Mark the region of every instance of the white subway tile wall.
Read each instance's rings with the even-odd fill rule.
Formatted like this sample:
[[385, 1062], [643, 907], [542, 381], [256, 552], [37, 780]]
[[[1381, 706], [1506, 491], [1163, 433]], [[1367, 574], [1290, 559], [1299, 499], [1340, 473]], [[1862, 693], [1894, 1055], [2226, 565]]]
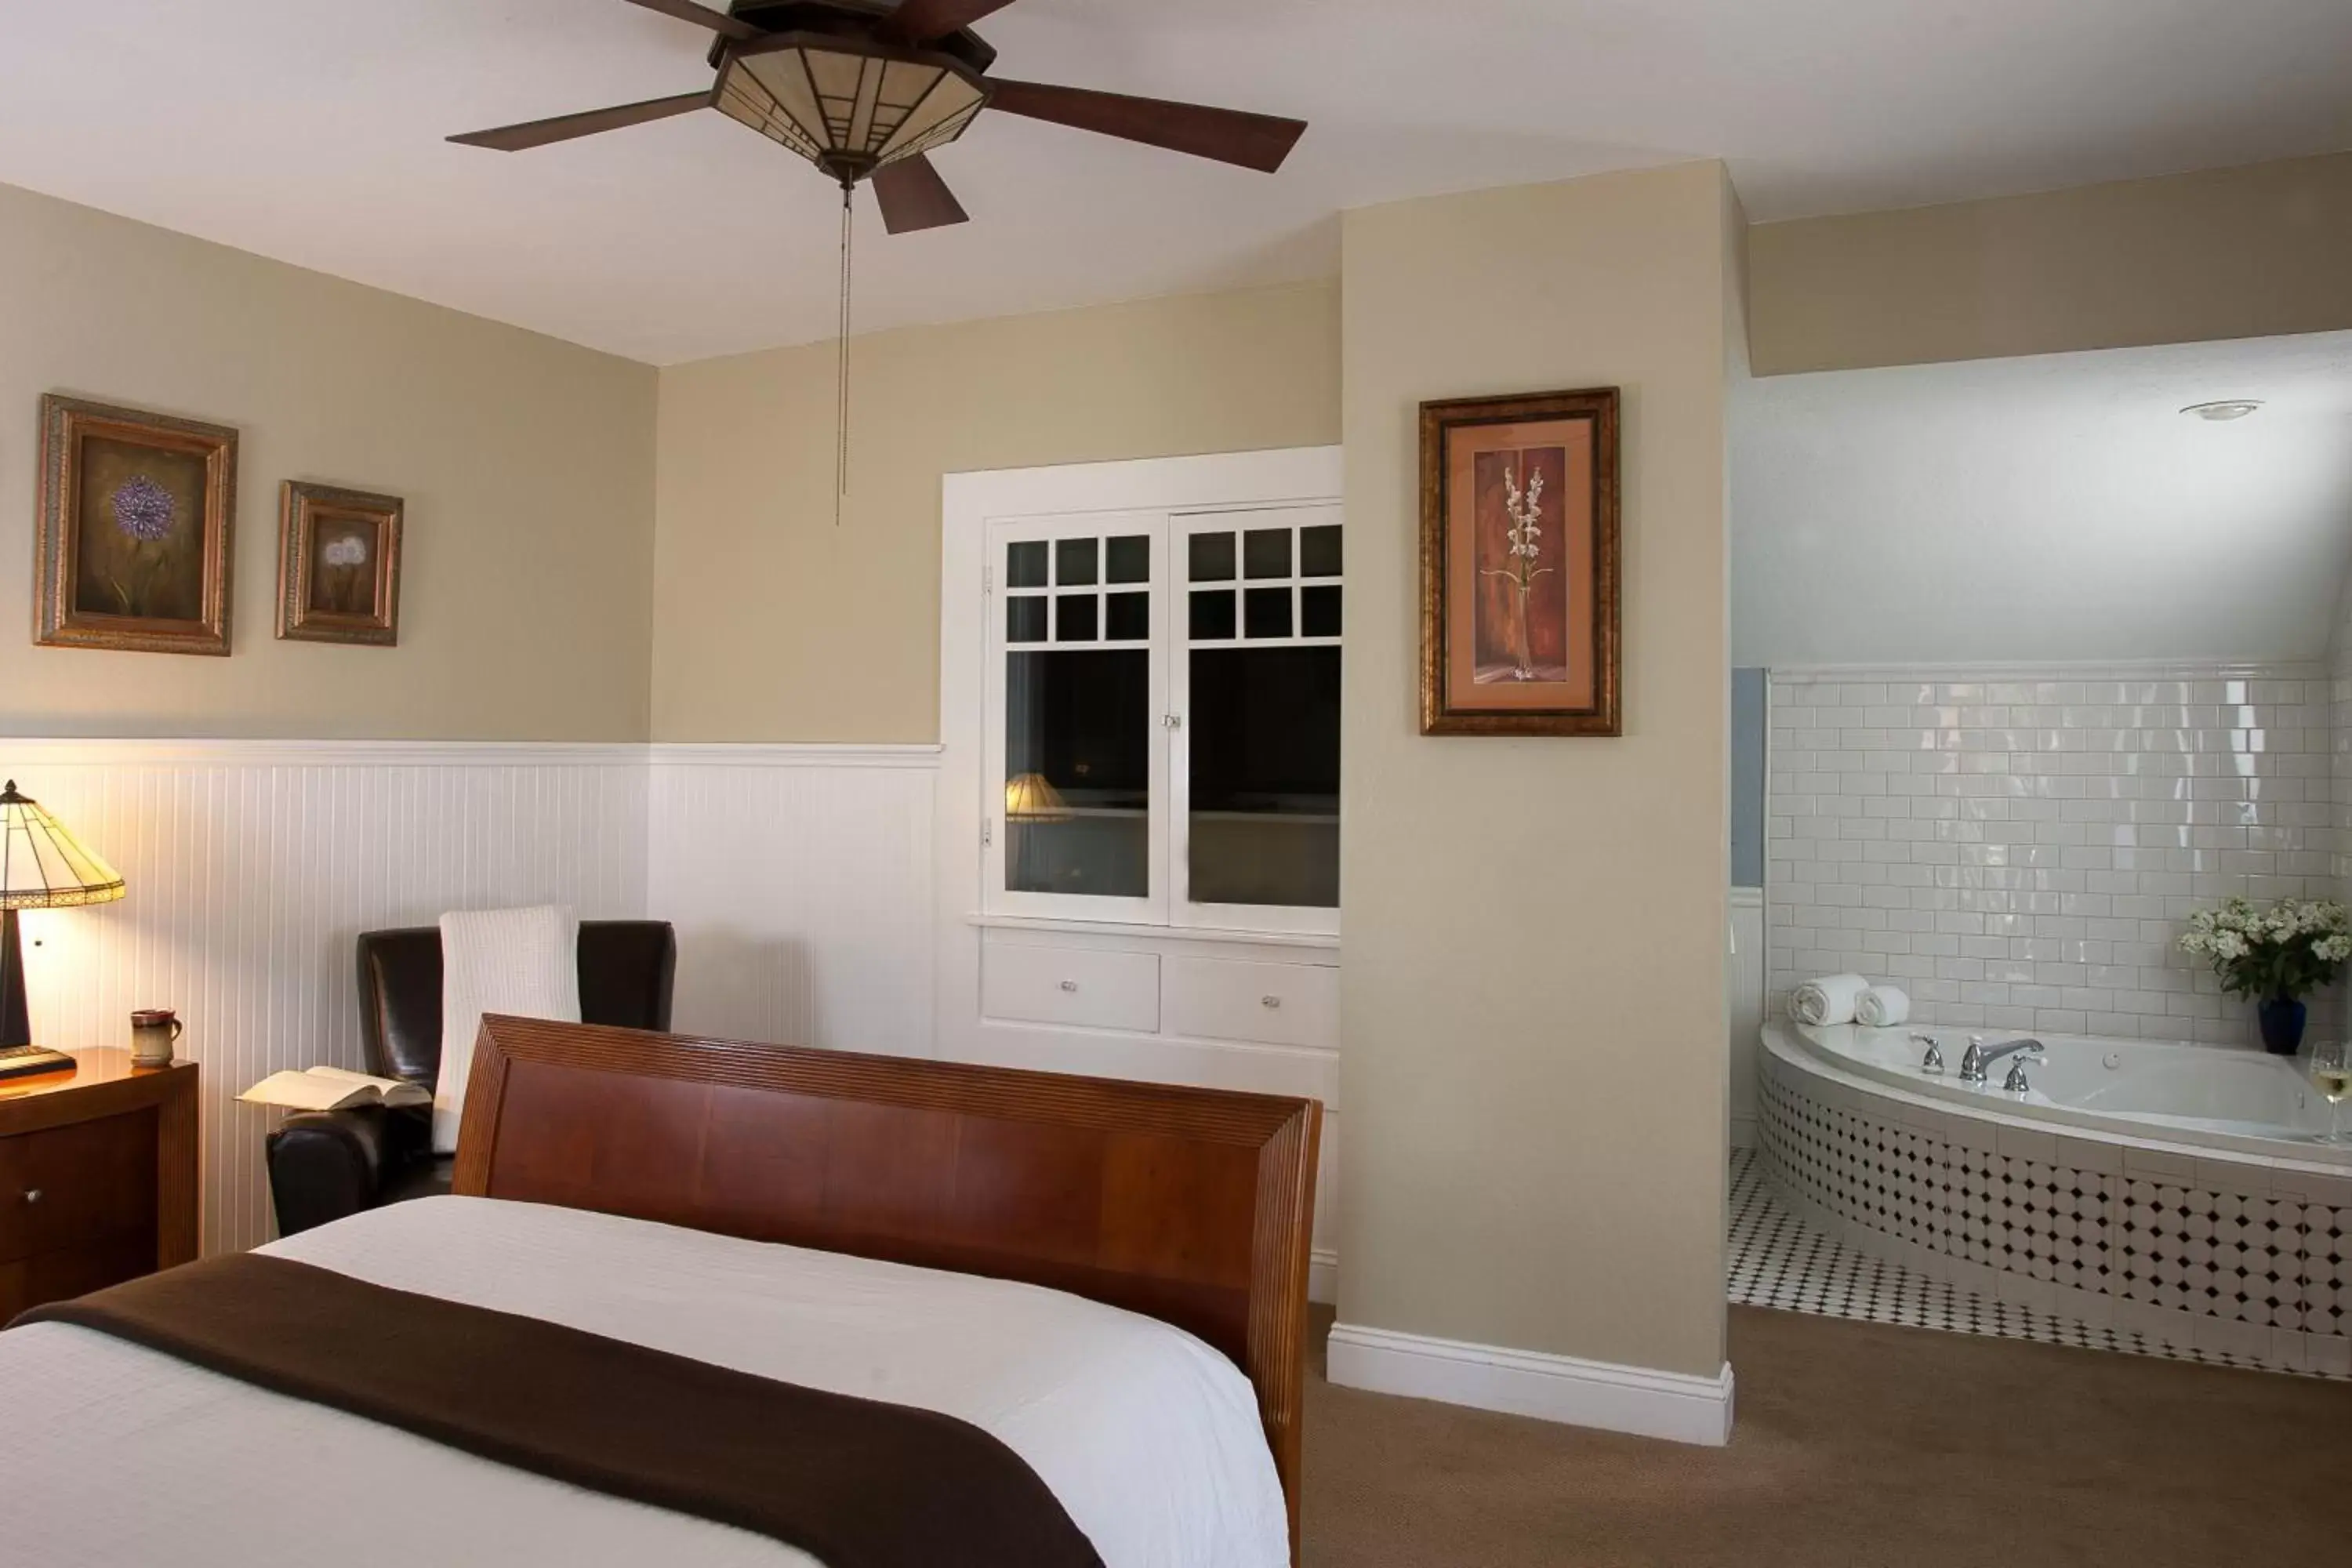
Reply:
[[1776, 1015], [1794, 985], [1812, 975], [1853, 970], [1902, 985], [1927, 1024], [2237, 1045], [2252, 1039], [2252, 1012], [2174, 944], [2188, 913], [2233, 893], [2259, 899], [2336, 896], [2351, 843], [2339, 847], [2339, 826], [2352, 828], [2352, 765], [2338, 749], [2337, 725], [2352, 698], [2352, 673], [2340, 662], [2336, 679], [2317, 664], [2245, 672], [2004, 671], [1988, 679], [1960, 670], [1868, 674], [1776, 672], [1772, 679], [1766, 839], [1768, 977]]

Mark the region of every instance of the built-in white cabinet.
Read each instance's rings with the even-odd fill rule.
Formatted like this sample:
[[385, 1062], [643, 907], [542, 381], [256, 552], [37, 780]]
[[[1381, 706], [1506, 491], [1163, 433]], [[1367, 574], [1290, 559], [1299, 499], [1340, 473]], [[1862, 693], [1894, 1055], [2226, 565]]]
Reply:
[[1339, 449], [1328, 447], [949, 476], [943, 500], [939, 793], [931, 849], [939, 866], [938, 1037], [942, 1054], [961, 1060], [1317, 1098], [1326, 1106], [1315, 1288], [1328, 1299], [1338, 1194], [1331, 1175], [1339, 1133], [1339, 700], [1346, 566]]

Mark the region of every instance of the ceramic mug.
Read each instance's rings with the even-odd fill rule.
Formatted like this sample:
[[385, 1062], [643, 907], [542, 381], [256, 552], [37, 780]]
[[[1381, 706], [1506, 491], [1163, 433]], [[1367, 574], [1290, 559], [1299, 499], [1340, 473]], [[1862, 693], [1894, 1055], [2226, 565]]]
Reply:
[[131, 1015], [132, 1059], [134, 1067], [159, 1068], [170, 1066], [173, 1059], [173, 1046], [185, 1026], [170, 1009], [137, 1010]]

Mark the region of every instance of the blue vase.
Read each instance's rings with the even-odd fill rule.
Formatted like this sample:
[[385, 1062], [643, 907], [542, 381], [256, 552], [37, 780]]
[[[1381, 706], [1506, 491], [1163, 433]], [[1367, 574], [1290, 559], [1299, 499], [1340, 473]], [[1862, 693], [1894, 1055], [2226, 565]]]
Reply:
[[2307, 1012], [2305, 1002], [2291, 997], [2280, 996], [2259, 1002], [2257, 1010], [2260, 1031], [2265, 1048], [2273, 1054], [2292, 1057], [2299, 1050], [2305, 1026]]

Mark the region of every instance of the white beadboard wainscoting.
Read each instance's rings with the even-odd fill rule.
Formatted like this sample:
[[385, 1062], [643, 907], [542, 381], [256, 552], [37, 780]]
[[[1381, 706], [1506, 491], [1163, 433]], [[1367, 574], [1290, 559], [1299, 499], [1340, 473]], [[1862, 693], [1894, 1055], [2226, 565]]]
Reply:
[[646, 907], [646, 767], [642, 745], [0, 740], [0, 768], [125, 875], [128, 897], [110, 906], [26, 913], [24, 923], [32, 1016], [38, 1038], [65, 1049], [128, 1045], [127, 1014], [137, 1007], [174, 1007], [187, 1026], [177, 1050], [201, 1065], [201, 1235], [207, 1254], [248, 1247], [272, 1234], [261, 1140], [278, 1114], [236, 1102], [235, 1094], [272, 1071], [320, 1063], [362, 1068], [353, 942], [362, 930], [433, 922], [448, 909], [559, 902], [591, 919], [638, 916]]
[[[206, 1254], [245, 1248], [275, 1234], [261, 1144], [280, 1113], [238, 1103], [236, 1093], [279, 1068], [362, 1063], [353, 942], [362, 930], [432, 922], [450, 909], [558, 902], [588, 918], [665, 918], [679, 933], [675, 1027], [709, 1036], [1321, 1096], [1337, 1101], [1336, 1053], [1088, 1031], [990, 1030], [940, 1037], [937, 746], [419, 743], [259, 741], [0, 741], [0, 767], [125, 874], [127, 900], [94, 909], [27, 912], [25, 926], [36, 1032], [66, 1050], [125, 1044], [131, 1009], [172, 1006], [188, 1025], [179, 1053], [202, 1064], [202, 1237]], [[1318, 1197], [1318, 1242], [1328, 1240], [1336, 1212], [1337, 1115], [1328, 1119]], [[1336, 1258], [1318, 1246], [1314, 1293], [1331, 1300]]]
[[674, 1024], [681, 1032], [901, 1056], [933, 1056], [933, 820], [939, 748], [931, 745], [881, 746], [655, 744], [649, 753], [647, 911], [677, 925], [680, 951]]

